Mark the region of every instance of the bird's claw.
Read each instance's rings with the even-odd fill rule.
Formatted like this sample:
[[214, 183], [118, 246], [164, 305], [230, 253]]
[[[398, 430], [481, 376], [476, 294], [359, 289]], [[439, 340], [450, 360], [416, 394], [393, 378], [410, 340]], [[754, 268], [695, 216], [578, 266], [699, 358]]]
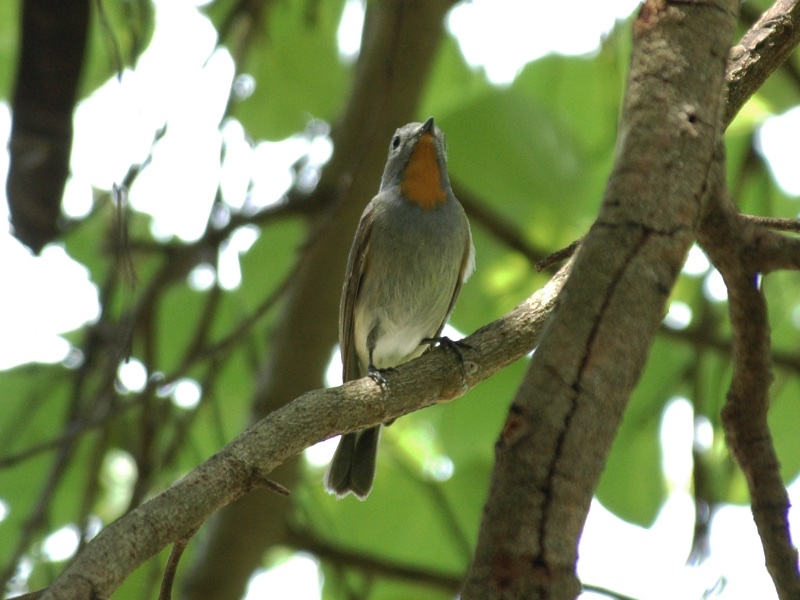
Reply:
[[388, 387], [388, 380], [384, 377], [384, 373], [394, 372], [395, 368], [391, 367], [380, 369], [371, 364], [368, 367], [368, 371], [367, 375], [374, 381], [382, 388]]
[[433, 338], [423, 338], [422, 343], [426, 343], [430, 346], [437, 344], [450, 350], [456, 354], [462, 364], [464, 363], [463, 349], [473, 350], [474, 348], [470, 345], [462, 340], [453, 340], [446, 336], [440, 336]]
[[467, 374], [463, 350], [473, 350], [474, 348], [470, 345], [462, 340], [453, 340], [446, 336], [440, 336], [435, 338], [424, 338], [421, 343], [426, 343], [432, 346], [436, 344], [451, 351], [455, 354], [459, 361], [463, 377], [466, 378]]

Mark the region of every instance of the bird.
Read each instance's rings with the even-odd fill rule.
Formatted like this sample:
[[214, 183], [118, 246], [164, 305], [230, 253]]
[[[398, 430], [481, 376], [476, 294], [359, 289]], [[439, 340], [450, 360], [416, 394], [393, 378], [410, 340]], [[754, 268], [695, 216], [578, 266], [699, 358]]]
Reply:
[[[447, 168], [445, 136], [430, 117], [423, 123], [413, 122], [399, 128], [391, 138], [388, 156], [378, 192], [366, 207], [360, 219], [349, 255], [340, 304], [339, 337], [345, 383], [369, 375], [382, 386], [386, 383], [382, 373], [419, 356], [441, 338], [441, 332], [453, 309], [462, 287], [475, 268], [475, 252], [469, 223], [464, 210], [452, 191]], [[381, 425], [342, 435], [325, 478], [326, 490], [340, 498], [351, 493], [363, 501], [370, 494], [375, 476], [377, 451]]]

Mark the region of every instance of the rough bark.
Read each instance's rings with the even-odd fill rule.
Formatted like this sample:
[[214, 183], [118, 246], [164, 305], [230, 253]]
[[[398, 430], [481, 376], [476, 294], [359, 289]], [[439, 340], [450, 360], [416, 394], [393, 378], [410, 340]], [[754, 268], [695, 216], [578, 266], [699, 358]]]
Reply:
[[616, 161], [598, 218], [581, 246], [572, 271], [513, 404], [496, 447], [496, 462], [474, 560], [462, 595], [464, 599], [523, 598], [568, 599], [581, 593], [576, 572], [577, 546], [593, 494], [627, 402], [639, 378], [662, 317], [666, 301], [692, 243], [715, 145], [721, 137], [725, 64], [734, 29], [737, 1], [669, 2], [658, 0], [645, 2], [634, 24], [634, 46], [618, 141]]

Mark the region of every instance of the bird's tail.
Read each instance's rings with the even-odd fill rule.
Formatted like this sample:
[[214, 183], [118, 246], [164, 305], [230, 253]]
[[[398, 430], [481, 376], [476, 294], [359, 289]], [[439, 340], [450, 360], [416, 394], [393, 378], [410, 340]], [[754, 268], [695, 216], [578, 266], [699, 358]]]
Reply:
[[326, 489], [340, 498], [351, 492], [356, 495], [359, 499], [364, 500], [371, 491], [376, 471], [376, 459], [380, 430], [379, 426], [343, 435], [340, 441], [325, 478]]

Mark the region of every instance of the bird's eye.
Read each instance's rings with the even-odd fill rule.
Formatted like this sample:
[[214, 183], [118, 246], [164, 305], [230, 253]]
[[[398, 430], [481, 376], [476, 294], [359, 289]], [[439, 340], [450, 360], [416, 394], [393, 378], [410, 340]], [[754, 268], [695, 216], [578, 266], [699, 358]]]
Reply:
[[395, 135], [392, 141], [391, 145], [393, 150], [395, 150], [399, 147], [401, 140], [399, 135]]

